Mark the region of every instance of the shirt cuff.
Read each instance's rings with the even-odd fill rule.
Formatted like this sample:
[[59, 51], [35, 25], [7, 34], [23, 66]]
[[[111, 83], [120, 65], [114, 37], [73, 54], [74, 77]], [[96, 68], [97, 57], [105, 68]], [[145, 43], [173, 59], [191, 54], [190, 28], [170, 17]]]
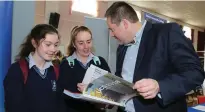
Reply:
[[157, 95], [161, 100], [162, 98], [160, 93], [159, 93]]

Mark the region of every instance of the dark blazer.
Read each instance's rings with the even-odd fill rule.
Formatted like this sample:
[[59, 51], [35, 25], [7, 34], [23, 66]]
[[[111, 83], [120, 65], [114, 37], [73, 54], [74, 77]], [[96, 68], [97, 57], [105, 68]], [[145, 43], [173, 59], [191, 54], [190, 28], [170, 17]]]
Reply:
[[[147, 22], [145, 27], [143, 33], [139, 49], [137, 58], [134, 72], [133, 83], [141, 79], [146, 78], [151, 78], [157, 80], [159, 84], [160, 89], [160, 93], [162, 97], [162, 100], [158, 97], [150, 100], [146, 100], [141, 97], [134, 97], [134, 104], [136, 112], [187, 112], [187, 107], [185, 99], [185, 94], [187, 93], [196, 87], [202, 85], [204, 78], [204, 71], [200, 63], [200, 61], [191, 43], [184, 35], [178, 24], [174, 23], [162, 24], [152, 24]], [[116, 75], [121, 77], [122, 67], [127, 48], [127, 46], [119, 45], [117, 52], [117, 56]]]

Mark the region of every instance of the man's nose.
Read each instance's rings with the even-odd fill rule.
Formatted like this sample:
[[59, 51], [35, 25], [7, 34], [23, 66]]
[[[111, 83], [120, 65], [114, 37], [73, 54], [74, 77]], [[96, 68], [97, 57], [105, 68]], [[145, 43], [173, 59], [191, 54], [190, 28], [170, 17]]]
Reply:
[[112, 31], [110, 31], [110, 36], [114, 37], [114, 35]]

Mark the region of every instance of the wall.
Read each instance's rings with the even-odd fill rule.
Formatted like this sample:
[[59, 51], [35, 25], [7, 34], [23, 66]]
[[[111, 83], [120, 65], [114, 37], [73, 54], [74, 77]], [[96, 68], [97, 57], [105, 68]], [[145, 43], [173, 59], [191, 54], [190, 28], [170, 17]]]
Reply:
[[[71, 2], [69, 1], [36, 1], [35, 10], [35, 24], [44, 23], [48, 23], [49, 19], [49, 16], [50, 12], [57, 12], [60, 14], [60, 18], [59, 23], [58, 30], [61, 36], [61, 45], [65, 46], [66, 47], [69, 40], [70, 34], [71, 29], [75, 26], [78, 25], [84, 25], [84, 16], [87, 16], [91, 17], [93, 16], [83, 13], [81, 13], [73, 11], [74, 12], [70, 13], [71, 11], [69, 7], [71, 4]], [[108, 6], [108, 2], [100, 1], [98, 1], [98, 15], [97, 17], [103, 18], [106, 10], [107, 10]]]
[[28, 33], [29, 33], [32, 28], [34, 24], [34, 18], [35, 6], [35, 2], [33, 1], [14, 1], [13, 11], [13, 15], [12, 36], [12, 55], [11, 59], [13, 63], [14, 61], [14, 59], [17, 54], [19, 51], [19, 47]]

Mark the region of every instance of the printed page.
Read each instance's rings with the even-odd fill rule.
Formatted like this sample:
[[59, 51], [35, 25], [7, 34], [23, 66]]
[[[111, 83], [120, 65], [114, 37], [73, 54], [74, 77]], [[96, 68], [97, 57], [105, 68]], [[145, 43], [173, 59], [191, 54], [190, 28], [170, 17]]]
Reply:
[[63, 90], [65, 91], [63, 93], [73, 98], [82, 100], [86, 100], [87, 101], [99, 103], [108, 104], [119, 106], [125, 106], [121, 103], [119, 103], [104, 99], [92, 96], [84, 94], [77, 93], [73, 93], [67, 90]]
[[85, 94], [83, 94], [82, 99], [88, 101], [100, 103], [113, 105], [120, 106], [124, 107], [125, 105], [122, 103], [111, 101], [109, 100], [96, 97]]
[[108, 73], [108, 71], [102, 69], [96, 66], [91, 64], [91, 66], [87, 69], [86, 73], [82, 82], [84, 84], [88, 84], [94, 80]]
[[85, 94], [96, 97], [119, 103], [123, 103], [124, 104], [131, 98], [138, 95], [137, 91], [133, 90], [133, 84], [126, 81], [121, 78], [116, 76], [109, 73], [107, 74], [102, 76], [95, 80], [89, 84], [88, 84], [87, 88], [83, 91], [83, 94]]
[[63, 93], [69, 96], [77, 99], [82, 97], [82, 94], [80, 93], [75, 93], [71, 92], [68, 90], [66, 90], [64, 89]]

